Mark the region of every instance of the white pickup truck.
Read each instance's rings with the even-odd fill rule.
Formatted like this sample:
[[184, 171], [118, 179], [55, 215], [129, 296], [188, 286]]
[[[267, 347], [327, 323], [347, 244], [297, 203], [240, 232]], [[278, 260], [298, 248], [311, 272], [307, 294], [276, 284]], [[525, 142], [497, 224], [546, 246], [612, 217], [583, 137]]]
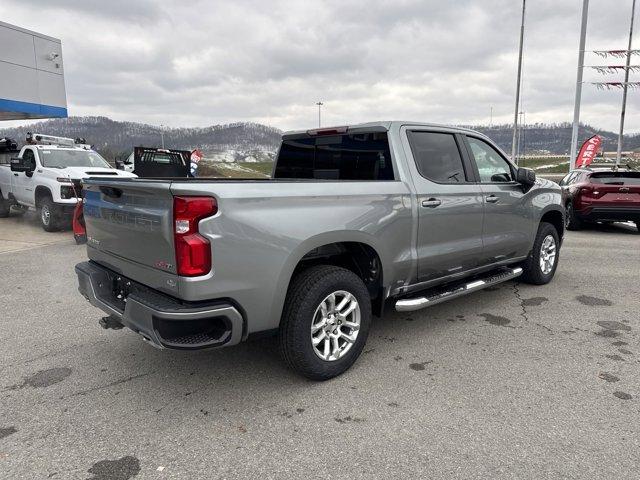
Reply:
[[81, 192], [81, 180], [90, 177], [137, 177], [133, 174], [115, 169], [102, 157], [87, 145], [77, 143], [74, 139], [36, 134], [29, 134], [27, 138], [28, 144], [21, 148], [18, 156], [0, 164], [0, 217], [8, 217], [12, 206], [24, 209], [37, 209], [40, 213], [40, 219], [43, 229], [47, 231], [56, 231], [68, 224]]

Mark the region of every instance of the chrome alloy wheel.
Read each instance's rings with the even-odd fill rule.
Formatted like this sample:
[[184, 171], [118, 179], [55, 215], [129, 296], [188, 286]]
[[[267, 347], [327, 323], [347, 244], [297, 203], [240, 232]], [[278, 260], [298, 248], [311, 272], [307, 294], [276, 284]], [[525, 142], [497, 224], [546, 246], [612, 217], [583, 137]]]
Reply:
[[334, 361], [340, 359], [351, 349], [357, 338], [360, 329], [361, 313], [357, 299], [349, 292], [340, 290], [329, 294], [316, 308], [311, 326], [311, 340], [315, 354], [324, 361]]
[[543, 274], [547, 275], [552, 271], [555, 264], [556, 256], [556, 243], [554, 237], [551, 235], [547, 235], [542, 242], [540, 252], [540, 256], [539, 260], [540, 268]]
[[51, 218], [51, 213], [48, 205], [44, 205], [41, 209], [41, 217], [42, 223], [46, 226], [48, 226], [50, 222]]

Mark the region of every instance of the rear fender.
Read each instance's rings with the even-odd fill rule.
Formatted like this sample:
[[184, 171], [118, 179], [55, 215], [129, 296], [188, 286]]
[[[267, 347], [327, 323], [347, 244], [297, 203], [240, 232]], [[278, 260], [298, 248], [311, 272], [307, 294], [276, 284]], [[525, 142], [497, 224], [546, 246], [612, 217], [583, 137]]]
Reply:
[[374, 249], [380, 258], [383, 272], [386, 272], [385, 266], [388, 266], [388, 261], [378, 243], [377, 238], [362, 231], [342, 231], [326, 232], [312, 237], [299, 244], [291, 253], [284, 264], [277, 281], [277, 286], [273, 300], [270, 316], [270, 323], [276, 328], [279, 324], [287, 293], [294, 271], [304, 256], [313, 250], [328, 244], [344, 242], [356, 242], [365, 244]]

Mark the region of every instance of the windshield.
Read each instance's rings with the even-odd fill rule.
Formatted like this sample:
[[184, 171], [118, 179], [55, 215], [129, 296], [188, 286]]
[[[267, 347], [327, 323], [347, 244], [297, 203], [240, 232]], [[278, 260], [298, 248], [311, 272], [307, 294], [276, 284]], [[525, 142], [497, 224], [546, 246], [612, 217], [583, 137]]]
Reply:
[[112, 168], [104, 158], [94, 151], [88, 150], [53, 150], [44, 149], [39, 150], [41, 162], [43, 167], [57, 168], [76, 167], [93, 167]]

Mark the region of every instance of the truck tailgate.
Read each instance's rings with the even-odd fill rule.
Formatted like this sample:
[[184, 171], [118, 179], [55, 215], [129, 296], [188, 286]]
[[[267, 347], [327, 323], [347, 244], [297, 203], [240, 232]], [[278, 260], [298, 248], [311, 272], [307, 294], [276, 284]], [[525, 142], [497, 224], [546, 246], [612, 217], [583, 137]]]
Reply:
[[173, 236], [173, 198], [170, 191], [171, 182], [167, 180], [145, 180], [137, 179], [121, 180], [92, 178], [83, 181], [85, 192], [84, 212], [88, 245], [106, 254], [115, 256], [169, 273], [176, 273], [175, 251]]

